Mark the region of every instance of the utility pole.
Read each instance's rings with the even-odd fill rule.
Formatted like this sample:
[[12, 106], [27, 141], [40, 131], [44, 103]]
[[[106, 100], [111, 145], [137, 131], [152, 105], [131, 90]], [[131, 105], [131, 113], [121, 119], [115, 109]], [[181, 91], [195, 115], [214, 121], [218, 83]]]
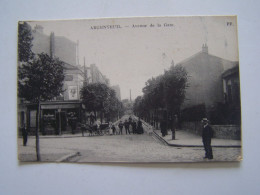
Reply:
[[84, 58], [84, 85], [85, 87], [88, 83], [87, 75], [87, 71], [85, 63], [85, 56]]
[[79, 40], [77, 40], [76, 51], [76, 59], [77, 61], [76, 63], [79, 67]]

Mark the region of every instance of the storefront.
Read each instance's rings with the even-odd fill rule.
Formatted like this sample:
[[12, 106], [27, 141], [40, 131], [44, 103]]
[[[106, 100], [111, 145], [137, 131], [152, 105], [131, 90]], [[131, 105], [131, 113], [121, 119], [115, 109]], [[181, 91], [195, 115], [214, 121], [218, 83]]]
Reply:
[[[39, 130], [42, 135], [50, 135], [55, 134], [57, 135], [65, 133], [75, 133], [76, 129], [78, 125], [81, 121], [81, 115], [82, 105], [80, 101], [51, 101], [49, 102], [41, 102], [40, 105], [40, 130]], [[18, 121], [19, 126], [20, 128], [24, 123], [27, 128], [30, 135], [35, 133], [36, 126], [36, 122], [37, 104], [23, 104], [18, 106], [20, 111]]]

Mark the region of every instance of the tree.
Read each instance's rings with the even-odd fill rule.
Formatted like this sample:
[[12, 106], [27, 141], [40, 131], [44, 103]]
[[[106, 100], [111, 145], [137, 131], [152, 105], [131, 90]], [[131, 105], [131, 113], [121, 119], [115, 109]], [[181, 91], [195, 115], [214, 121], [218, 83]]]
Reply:
[[25, 22], [19, 22], [18, 25], [18, 60], [21, 62], [27, 62], [33, 59], [34, 55], [31, 49], [33, 45], [32, 43], [33, 37], [31, 32], [31, 28], [30, 25]]
[[[118, 112], [122, 113], [122, 105], [116, 97], [115, 91], [107, 86], [106, 84], [100, 83], [90, 83], [92, 84], [84, 85], [80, 91], [82, 102], [85, 106], [87, 111], [91, 112], [92, 111], [96, 114], [97, 111], [101, 112], [102, 117], [104, 113], [108, 118], [109, 118], [118, 114]], [[101, 121], [103, 118], [101, 117]]]
[[18, 73], [18, 93], [19, 97], [24, 99], [32, 103], [36, 103], [38, 106], [36, 114], [36, 148], [37, 160], [40, 161], [39, 144], [39, 120], [40, 102], [43, 101], [50, 100], [59, 95], [62, 91], [63, 82], [64, 78], [63, 67], [63, 62], [56, 58], [52, 58], [47, 54], [42, 53], [37, 55], [33, 60], [19, 66]]
[[150, 79], [146, 82], [146, 86], [143, 89], [144, 96], [143, 97], [143, 102], [146, 103], [146, 106], [145, 106], [148, 117], [149, 119], [150, 117], [150, 110], [152, 110], [152, 117], [154, 125], [157, 123], [158, 119], [158, 110], [159, 108], [163, 108], [165, 104], [164, 97], [164, 92], [163, 83], [162, 81], [163, 77], [162, 75], [158, 76], [158, 77]]
[[157, 125], [158, 117], [158, 110], [160, 109], [164, 110], [165, 117], [171, 116], [173, 119], [173, 115], [178, 113], [183, 102], [185, 98], [185, 91], [187, 87], [187, 79], [188, 77], [185, 68], [180, 65], [173, 66], [175, 65], [172, 61], [172, 65], [169, 70], [165, 71], [165, 73], [154, 78], [149, 79], [146, 83], [146, 85], [143, 89], [144, 96], [136, 98], [134, 105], [134, 112], [139, 114], [139, 116], [144, 117], [150, 122], [150, 116], [152, 112], [152, 117], [154, 125]]
[[142, 96], [138, 96], [135, 100], [133, 106], [133, 108], [134, 114], [138, 116], [138, 117], [142, 117], [143, 115], [142, 99]]
[[108, 97], [104, 102], [104, 112], [108, 119], [110, 120], [118, 117], [122, 112], [123, 106], [122, 108], [122, 103], [118, 100], [116, 96], [116, 92], [113, 89], [109, 88], [108, 91], [109, 96]]
[[163, 78], [164, 86], [164, 95], [166, 107], [169, 112], [173, 114], [179, 112], [181, 104], [182, 104], [185, 98], [185, 91], [187, 87], [187, 82], [188, 76], [186, 71], [185, 68], [180, 65], [176, 65], [178, 66], [171, 66], [170, 70], [166, 71]]
[[100, 111], [104, 108], [104, 104], [103, 104], [106, 98], [108, 98], [108, 88], [105, 84], [99, 83], [93, 83], [83, 86], [80, 92], [82, 102], [85, 106], [87, 111], [94, 111], [95, 114], [97, 112], [95, 111]]

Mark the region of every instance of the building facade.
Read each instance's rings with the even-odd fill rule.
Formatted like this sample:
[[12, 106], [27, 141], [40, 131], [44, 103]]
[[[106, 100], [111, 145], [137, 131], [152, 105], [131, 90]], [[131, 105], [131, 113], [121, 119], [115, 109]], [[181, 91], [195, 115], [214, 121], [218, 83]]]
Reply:
[[42, 26], [38, 25], [36, 25], [32, 31], [33, 41], [32, 40], [33, 47], [32, 45], [32, 50], [35, 54], [46, 53], [52, 57], [57, 57], [62, 61], [72, 65], [78, 65], [77, 62], [77, 43], [74, 42], [62, 36], [55, 36], [54, 32], [53, 32], [49, 35], [44, 34], [44, 30]]
[[[217, 124], [220, 123], [228, 123], [225, 118], [226, 108], [226, 100], [228, 92], [228, 89], [225, 87], [229, 76], [224, 76], [228, 74], [226, 73], [224, 74], [225, 71], [229, 72], [234, 69], [238, 68], [238, 61], [231, 61], [212, 55], [208, 53], [208, 46], [204, 43], [201, 51], [187, 59], [177, 64], [182, 65], [186, 70], [188, 74], [188, 87], [186, 90], [186, 95], [185, 100], [182, 106], [182, 112], [183, 120], [191, 120], [195, 121], [200, 119], [203, 117], [207, 117], [211, 119], [213, 123]], [[239, 76], [237, 73], [236, 78], [236, 83], [239, 83]], [[239, 99], [241, 98], [236, 93], [236, 98]], [[236, 87], [237, 91], [239, 91], [239, 87]]]
[[179, 63], [178, 64], [182, 65], [186, 70], [188, 74], [188, 83], [189, 87], [186, 90], [186, 97], [182, 108], [186, 108], [191, 107], [196, 105], [205, 104], [206, 108], [213, 106], [217, 102], [224, 102], [223, 88], [222, 77], [222, 73], [226, 70], [231, 68], [235, 66], [238, 62], [229, 61], [216, 56], [212, 55], [208, 53], [208, 47], [206, 44], [202, 46], [202, 51]]
[[241, 122], [241, 113], [240, 90], [239, 71], [239, 66], [237, 63], [236, 66], [232, 68], [225, 71], [222, 75], [223, 82], [224, 102], [225, 107], [227, 115], [226, 116], [227, 120], [229, 124], [240, 124]]
[[215, 137], [221, 138], [240, 139], [241, 131], [240, 127], [241, 123], [240, 96], [239, 73], [239, 63], [236, 61], [231, 61], [212, 55], [208, 53], [208, 46], [204, 44], [201, 51], [187, 59], [179, 63], [181, 65], [185, 68], [188, 74], [188, 87], [186, 90], [186, 97], [181, 109], [180, 117], [181, 121], [181, 128], [197, 134], [201, 134], [202, 128], [200, 120], [205, 117], [209, 119], [215, 133]]
[[[44, 134], [61, 134], [66, 132], [70, 133], [70, 132], [74, 133], [77, 129], [78, 123], [80, 123], [85, 116], [84, 108], [81, 102], [80, 91], [84, 83], [104, 83], [109, 86], [109, 81], [99, 70], [95, 64], [90, 65], [89, 67], [81, 66], [77, 63], [77, 44], [65, 37], [55, 36], [53, 32], [49, 35], [43, 34], [43, 27], [36, 25], [32, 32], [33, 40], [32, 44], [33, 44], [32, 50], [34, 54], [46, 53], [52, 57], [57, 57], [64, 62], [63, 67], [65, 77], [63, 82], [62, 93], [50, 101], [40, 102], [40, 133]], [[18, 99], [18, 127], [22, 127], [25, 125], [31, 134], [35, 134], [36, 124], [36, 114], [38, 107], [38, 105]]]
[[[80, 99], [80, 90], [83, 85], [84, 74], [78, 67], [74, 66], [64, 63], [64, 71], [65, 77], [63, 85], [63, 92], [57, 97], [50, 101], [40, 102], [40, 131], [43, 135], [46, 134], [61, 134], [65, 132], [75, 132], [77, 123], [81, 121], [82, 109], [82, 105]], [[24, 102], [20, 100], [18, 104], [18, 124], [21, 128], [25, 123], [29, 133], [34, 134], [36, 127], [36, 119], [37, 105], [33, 104], [29, 102]]]
[[109, 86], [110, 84], [110, 82], [108, 78], [106, 78], [106, 76], [102, 74], [98, 68], [95, 64], [91, 64], [89, 68], [88, 69], [88, 77], [89, 83], [103, 83]]

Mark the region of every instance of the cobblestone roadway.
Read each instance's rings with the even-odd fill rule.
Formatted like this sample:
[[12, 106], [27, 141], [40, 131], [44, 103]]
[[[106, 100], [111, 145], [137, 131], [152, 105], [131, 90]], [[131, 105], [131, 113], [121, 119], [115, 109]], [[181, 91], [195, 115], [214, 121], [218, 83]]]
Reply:
[[[80, 152], [81, 155], [70, 159], [71, 162], [196, 162], [203, 161], [204, 152], [203, 148], [181, 148], [171, 147], [163, 145], [152, 137], [146, 134], [140, 135], [121, 135], [111, 136], [107, 135], [103, 136], [83, 137], [67, 138], [46, 138], [40, 140], [41, 153], [43, 161], [54, 161], [70, 153]], [[214, 161], [233, 161], [237, 159], [240, 154], [241, 148], [213, 148], [214, 157]], [[24, 147], [20, 146], [19, 158], [22, 160], [34, 160], [35, 156], [35, 149], [34, 145], [35, 141], [32, 137], [29, 141], [29, 146]], [[22, 140], [19, 138], [19, 145], [21, 145]]]
[[[130, 135], [102, 137], [97, 137], [93, 139], [90, 139], [84, 143], [89, 146], [79, 152], [83, 155], [72, 160], [79, 162], [100, 161], [120, 162], [124, 161], [131, 162], [184, 162], [203, 161], [204, 152], [203, 148], [179, 148], [171, 147], [163, 145], [156, 141], [150, 136], [145, 134], [143, 135]], [[234, 148], [217, 148], [213, 149], [215, 160], [226, 161], [232, 161], [236, 160], [240, 153], [240, 149]]]

